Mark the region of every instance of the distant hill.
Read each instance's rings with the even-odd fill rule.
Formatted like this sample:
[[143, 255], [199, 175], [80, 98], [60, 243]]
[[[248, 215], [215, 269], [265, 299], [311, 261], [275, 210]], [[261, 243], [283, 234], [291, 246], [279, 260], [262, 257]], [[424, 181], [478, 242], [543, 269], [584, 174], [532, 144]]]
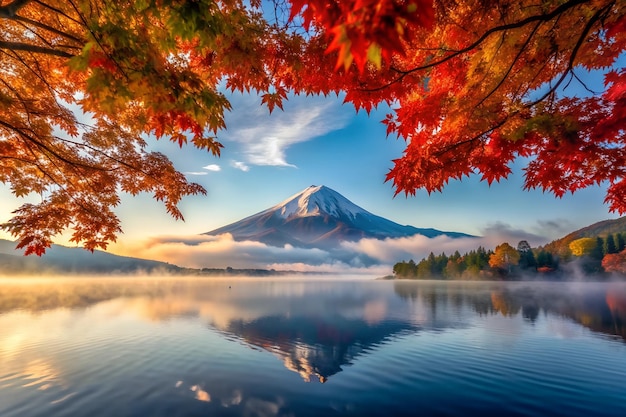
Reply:
[[601, 221], [577, 230], [559, 239], [553, 241], [544, 246], [544, 249], [555, 254], [561, 255], [569, 252], [569, 244], [575, 240], [586, 237], [605, 237], [610, 234], [626, 233], [626, 216], [617, 219]]
[[81, 248], [71, 248], [58, 245], [52, 245], [43, 256], [24, 256], [21, 251], [15, 249], [16, 242], [0, 239], [0, 276], [27, 275], [77, 275], [81, 274], [106, 275], [159, 274], [195, 276], [245, 276], [249, 277], [298, 275], [321, 275], [317, 272], [305, 272], [285, 270], [263, 269], [207, 268], [197, 269], [180, 267], [169, 263], [115, 255], [97, 250], [92, 253]]
[[442, 231], [431, 228], [418, 228], [408, 225], [402, 225], [371, 213], [353, 203], [337, 192], [323, 185], [309, 187], [278, 204], [265, 210], [236, 222], [203, 234], [216, 235], [229, 233], [238, 241], [246, 240], [257, 241], [273, 246], [283, 247], [287, 244], [298, 247], [327, 249], [338, 248], [343, 241], [354, 241], [365, 238], [381, 239], [423, 235], [429, 237], [444, 235], [454, 238], [471, 236], [463, 233]]
[[184, 269], [168, 263], [129, 257], [120, 256], [100, 251], [89, 252], [81, 248], [71, 248], [58, 245], [52, 245], [43, 256], [23, 256], [21, 251], [15, 249], [16, 243], [8, 240], [0, 239], [0, 274], [41, 273], [102, 274], [130, 274], [143, 272], [152, 273], [181, 273]]

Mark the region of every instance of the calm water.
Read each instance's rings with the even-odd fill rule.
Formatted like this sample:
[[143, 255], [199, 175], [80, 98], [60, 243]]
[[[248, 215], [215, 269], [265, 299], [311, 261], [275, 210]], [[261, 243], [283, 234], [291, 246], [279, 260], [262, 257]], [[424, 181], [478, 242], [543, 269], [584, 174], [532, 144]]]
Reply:
[[87, 280], [59, 283], [52, 281], [0, 281], [0, 417], [73, 416], [387, 416], [626, 416], [626, 284], [507, 284], [368, 281], [227, 280], [223, 281]]

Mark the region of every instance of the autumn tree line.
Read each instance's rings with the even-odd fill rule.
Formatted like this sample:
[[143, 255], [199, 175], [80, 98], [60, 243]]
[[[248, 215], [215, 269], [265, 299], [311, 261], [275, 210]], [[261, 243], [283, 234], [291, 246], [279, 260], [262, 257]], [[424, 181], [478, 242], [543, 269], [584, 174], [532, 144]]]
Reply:
[[556, 253], [546, 247], [532, 248], [527, 241], [521, 240], [515, 248], [505, 241], [493, 250], [488, 250], [481, 246], [462, 255], [456, 250], [451, 256], [444, 253], [436, 255], [432, 252], [417, 263], [413, 260], [397, 262], [393, 267], [394, 277], [407, 279], [484, 280], [512, 280], [531, 277], [554, 279], [567, 279], [569, 272], [578, 270], [590, 275], [600, 276], [612, 273], [626, 275], [626, 233], [611, 233], [603, 237], [585, 237], [571, 241], [567, 252]]

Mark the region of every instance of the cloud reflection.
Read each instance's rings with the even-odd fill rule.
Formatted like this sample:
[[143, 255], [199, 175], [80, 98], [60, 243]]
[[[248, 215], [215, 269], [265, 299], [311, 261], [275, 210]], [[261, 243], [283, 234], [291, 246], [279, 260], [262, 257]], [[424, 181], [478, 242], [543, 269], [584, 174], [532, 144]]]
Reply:
[[193, 385], [190, 389], [191, 391], [195, 393], [195, 398], [200, 401], [205, 402], [209, 402], [211, 401], [211, 397], [209, 393], [201, 388], [201, 387], [197, 385]]
[[[410, 334], [480, 326], [487, 341], [497, 333], [498, 339], [514, 341], [519, 333], [538, 322], [552, 334], [568, 337], [581, 331], [582, 327], [626, 340], [626, 289], [623, 284], [558, 283], [542, 284], [508, 283], [432, 283], [401, 281], [389, 282], [245, 280], [148, 279], [135, 281], [121, 280], [102, 280], [41, 284], [25, 287], [15, 284], [12, 292], [1, 286], [0, 320], [3, 336], [0, 340], [0, 361], [19, 364], [15, 371], [22, 386], [45, 390], [60, 384], [61, 373], [50, 360], [36, 356], [24, 357], [25, 346], [34, 343], [44, 345], [48, 334], [79, 334], [94, 323], [107, 323], [116, 318], [131, 318], [152, 322], [193, 318], [209, 329], [253, 348], [268, 351], [280, 359], [286, 368], [299, 374], [303, 380], [324, 382], [363, 356], [373, 354], [390, 340]], [[236, 405], [244, 401], [242, 392], [227, 398], [214, 397], [202, 383], [184, 386], [179, 380], [175, 387], [191, 391], [197, 401]], [[4, 380], [0, 384], [16, 384], [13, 380]]]

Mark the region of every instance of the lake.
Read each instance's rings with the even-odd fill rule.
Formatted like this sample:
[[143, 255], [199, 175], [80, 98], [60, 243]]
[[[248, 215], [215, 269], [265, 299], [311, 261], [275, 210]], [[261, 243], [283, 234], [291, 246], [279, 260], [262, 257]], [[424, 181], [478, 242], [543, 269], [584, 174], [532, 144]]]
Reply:
[[611, 416], [626, 416], [626, 283], [526, 283], [430, 282], [312, 279], [140, 279], [118, 278], [70, 280], [0, 279], [0, 417], [72, 416], [108, 417], [139, 416]]

